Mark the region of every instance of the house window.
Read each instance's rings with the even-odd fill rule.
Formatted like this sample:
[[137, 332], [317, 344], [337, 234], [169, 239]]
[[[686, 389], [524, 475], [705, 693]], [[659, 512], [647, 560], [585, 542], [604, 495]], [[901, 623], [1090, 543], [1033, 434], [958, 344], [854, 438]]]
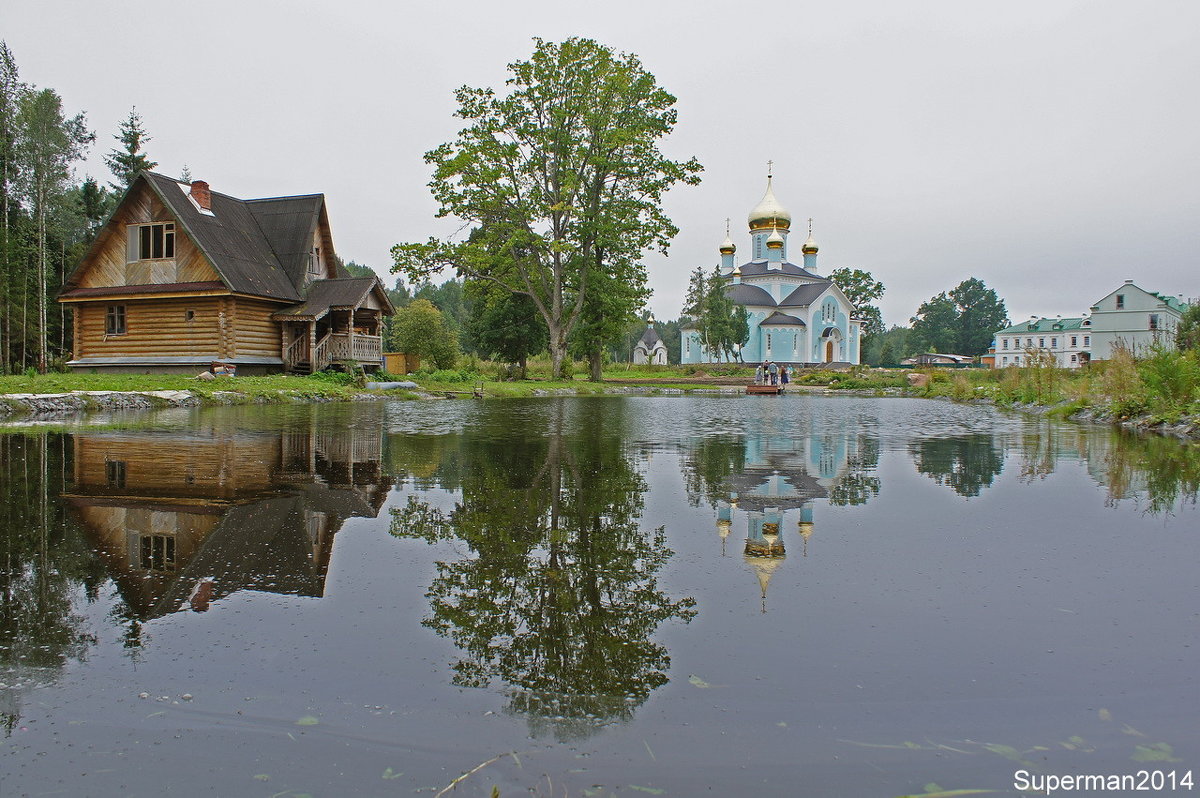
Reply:
[[1026, 348], [1032, 348], [1033, 346], [1033, 342], [1031, 338], [1027, 338], [1026, 341]]
[[122, 488], [126, 486], [126, 462], [117, 460], [107, 460], [105, 463], [106, 479], [107, 484], [112, 487]]
[[1009, 342], [1007, 338], [1003, 339], [1002, 340], [1002, 349], [1007, 350], [1009, 347]]
[[321, 274], [320, 254], [320, 247], [313, 247], [310, 257], [308, 272], [313, 275], [317, 275]]
[[121, 305], [111, 305], [107, 307], [105, 323], [105, 335], [122, 335], [126, 333], [126, 323], [125, 306]]
[[1052, 349], [1056, 349], [1058, 348], [1058, 344], [1057, 339], [1056, 337], [1052, 337], [1051, 340], [1051, 347]]
[[1077, 347], [1077, 336], [1071, 336], [1070, 339], [1070, 345], [1072, 348]]
[[155, 223], [144, 225], [136, 226], [132, 235], [136, 235], [136, 260], [167, 259], [175, 257], [175, 223]]
[[1159, 314], [1149, 314], [1149, 330], [1159, 330]]
[[766, 347], [769, 354], [772, 348], [772, 337], [771, 333], [767, 333], [767, 338]]
[[1125, 305], [1125, 295], [1121, 294], [1117, 294], [1115, 300], [1115, 306], [1117, 310], [1124, 309]]
[[1077, 362], [1077, 355], [1073, 354], [1072, 353], [1070, 360], [1073, 364]]
[[1038, 340], [1038, 344], [1039, 348], [1045, 348], [1045, 338], [1041, 336]]
[[1086, 348], [1090, 346], [1090, 336], [1084, 336], [1083, 340], [1083, 344]]
[[1005, 356], [1002, 358], [1002, 362], [1003, 366], [1008, 364], [1008, 358], [1009, 357]]
[[174, 571], [176, 563], [176, 542], [174, 536], [162, 535], [141, 535], [140, 540], [140, 565], [143, 570], [166, 571]]

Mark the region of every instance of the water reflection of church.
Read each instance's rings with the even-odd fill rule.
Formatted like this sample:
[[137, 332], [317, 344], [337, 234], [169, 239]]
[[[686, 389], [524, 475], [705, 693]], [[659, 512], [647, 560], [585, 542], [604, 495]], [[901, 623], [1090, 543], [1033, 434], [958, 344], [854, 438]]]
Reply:
[[765, 612], [768, 585], [773, 575], [785, 562], [789, 546], [799, 543], [803, 554], [807, 555], [807, 543], [814, 531], [814, 500], [828, 497], [861, 459], [857, 450], [863, 440], [845, 431], [831, 432], [827, 430], [804, 437], [747, 435], [742, 442], [738, 466], [721, 481], [722, 495], [716, 500], [718, 533], [722, 541], [722, 554], [726, 552], [727, 540], [736, 528], [745, 528], [743, 558], [758, 579]]
[[79, 434], [74, 437], [74, 490], [64, 496], [108, 568], [134, 618], [145, 621], [189, 606], [197, 611], [241, 589], [307, 596], [322, 596], [334, 536], [348, 517], [376, 517], [389, 487], [380, 470], [381, 430], [368, 426], [321, 433], [311, 417], [282, 431], [253, 431], [204, 428], [187, 431], [132, 431]]

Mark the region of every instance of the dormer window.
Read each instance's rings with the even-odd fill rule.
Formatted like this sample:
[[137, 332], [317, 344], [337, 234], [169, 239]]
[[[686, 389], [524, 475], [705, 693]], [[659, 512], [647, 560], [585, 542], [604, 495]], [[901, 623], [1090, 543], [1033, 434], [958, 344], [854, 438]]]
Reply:
[[175, 258], [175, 223], [166, 222], [141, 225], [136, 225], [129, 228], [129, 247], [128, 252], [130, 261], [139, 260], [171, 259]]
[[322, 273], [320, 258], [320, 247], [313, 247], [313, 248], [310, 254], [310, 259], [308, 269], [309, 275], [318, 276]]

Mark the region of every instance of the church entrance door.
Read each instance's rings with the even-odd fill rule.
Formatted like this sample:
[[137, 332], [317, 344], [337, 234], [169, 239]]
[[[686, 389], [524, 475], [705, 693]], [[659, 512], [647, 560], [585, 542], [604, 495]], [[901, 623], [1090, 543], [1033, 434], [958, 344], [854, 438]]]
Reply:
[[825, 362], [833, 362], [834, 356], [834, 346], [833, 341], [827, 341], [826, 343]]

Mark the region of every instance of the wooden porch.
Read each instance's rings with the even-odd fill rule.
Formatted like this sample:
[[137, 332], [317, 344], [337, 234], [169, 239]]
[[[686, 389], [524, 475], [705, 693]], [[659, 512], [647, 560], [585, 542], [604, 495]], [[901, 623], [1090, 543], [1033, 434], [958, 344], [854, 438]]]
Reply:
[[281, 354], [285, 373], [307, 374], [333, 367], [346, 368], [353, 364], [374, 372], [382, 367], [382, 316], [394, 314], [394, 309], [377, 277], [315, 280], [308, 286], [307, 297], [303, 303], [275, 313], [272, 318], [280, 324]]

